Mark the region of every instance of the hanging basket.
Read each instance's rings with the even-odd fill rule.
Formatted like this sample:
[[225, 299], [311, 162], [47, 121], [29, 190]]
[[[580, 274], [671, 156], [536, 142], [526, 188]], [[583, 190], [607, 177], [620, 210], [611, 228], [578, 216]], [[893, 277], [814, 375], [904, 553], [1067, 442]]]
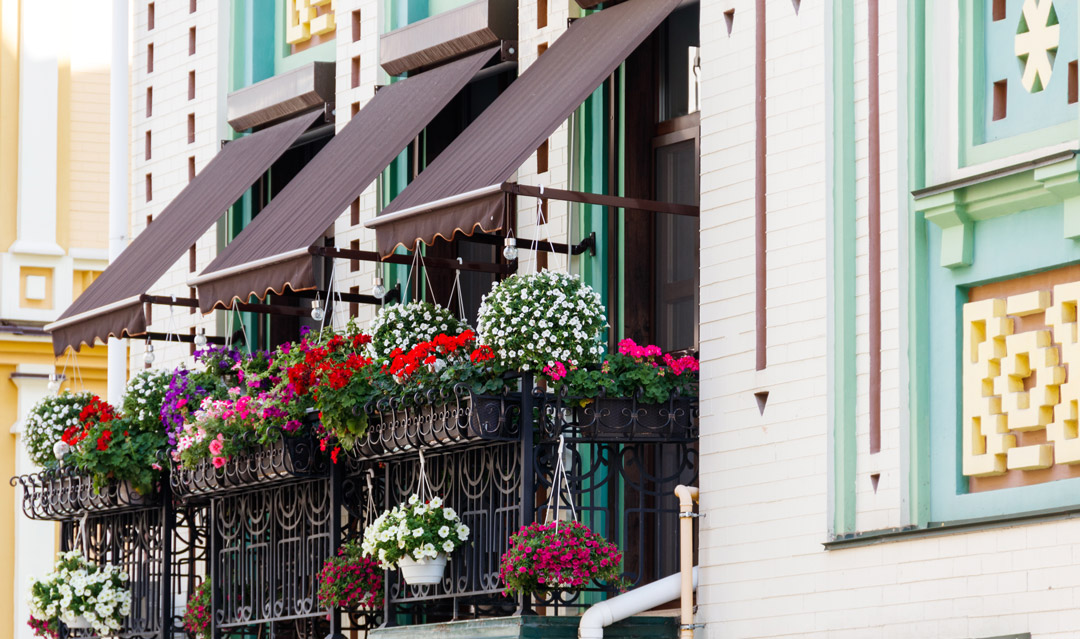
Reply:
[[418, 562], [407, 555], [399, 560], [398, 567], [405, 581], [411, 586], [433, 585], [441, 583], [447, 562], [447, 555], [440, 552], [437, 557], [423, 562]]

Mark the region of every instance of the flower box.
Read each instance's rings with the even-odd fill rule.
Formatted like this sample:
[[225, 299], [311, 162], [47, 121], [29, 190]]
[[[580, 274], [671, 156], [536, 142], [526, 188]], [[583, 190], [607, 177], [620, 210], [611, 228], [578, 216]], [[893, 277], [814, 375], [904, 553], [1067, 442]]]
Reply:
[[448, 398], [432, 394], [418, 396], [416, 403], [407, 405], [398, 400], [381, 401], [369, 413], [369, 423], [367, 432], [355, 450], [358, 456], [368, 459], [406, 453], [420, 449], [444, 447], [486, 439], [505, 439], [517, 435], [520, 423], [520, 399], [516, 397], [479, 395], [460, 388], [458, 394]]
[[269, 444], [255, 446], [247, 454], [233, 456], [220, 468], [215, 468], [208, 458], [190, 468], [174, 467], [169, 477], [175, 494], [184, 497], [207, 495], [235, 488], [272, 483], [298, 478], [322, 477], [328, 475], [330, 466], [328, 455], [320, 449], [319, 441], [312, 435], [288, 436], [284, 435]]
[[65, 520], [89, 512], [107, 512], [152, 507], [160, 504], [160, 490], [148, 495], [142, 495], [135, 491], [129, 482], [110, 482], [95, 492], [91, 477], [77, 472], [72, 467], [62, 467], [12, 478], [11, 485], [19, 484], [23, 487], [22, 505], [24, 513], [28, 518], [38, 520]]
[[692, 437], [692, 398], [674, 397], [664, 404], [641, 404], [635, 398], [615, 397], [598, 397], [585, 406], [575, 408], [575, 417], [580, 427], [582, 437], [598, 441], [619, 441], [636, 440], [641, 441], [683, 439]]

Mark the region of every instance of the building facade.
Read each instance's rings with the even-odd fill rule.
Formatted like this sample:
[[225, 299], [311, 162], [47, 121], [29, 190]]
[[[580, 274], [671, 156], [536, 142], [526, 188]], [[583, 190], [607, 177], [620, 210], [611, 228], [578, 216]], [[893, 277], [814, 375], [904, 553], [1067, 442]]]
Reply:
[[[500, 246], [462, 240], [459, 231], [480, 229], [518, 237], [517, 271], [566, 270], [581, 275], [605, 301], [609, 346], [624, 337], [701, 355], [698, 436], [658, 455], [654, 466], [699, 486], [697, 635], [711, 637], [1068, 637], [1076, 634], [1080, 588], [1070, 536], [1077, 532], [1078, 389], [1071, 381], [1079, 295], [1077, 7], [1067, 0], [856, 1], [744, 0], [590, 2], [586, 0], [133, 0], [131, 226], [136, 239], [185, 194], [184, 187], [226, 151], [308, 116], [235, 198], [220, 204], [186, 253], [139, 293], [159, 296], [131, 344], [131, 367], [188, 362], [197, 331], [264, 349], [322, 322], [307, 317], [308, 298], [290, 300], [284, 285], [309, 289], [323, 306], [337, 293], [352, 297], [332, 305], [334, 325], [371, 320], [380, 302], [366, 297], [377, 284], [474, 316], [480, 297], [503, 272]], [[391, 150], [380, 135], [350, 137], [408, 88], [468, 63], [492, 48], [420, 122], [394, 123], [402, 143]], [[495, 230], [458, 205], [489, 198], [491, 182], [571, 192], [565, 197], [505, 190], [507, 223]], [[438, 212], [475, 225], [430, 231], [388, 229], [390, 221]], [[471, 602], [467, 612], [401, 613], [401, 624], [512, 612]], [[638, 586], [667, 575], [675, 549], [661, 548], [641, 560]], [[676, 514], [660, 508], [636, 540], [651, 545], [678, 527]], [[627, 31], [623, 42], [574, 40], [596, 23]], [[473, 625], [378, 630], [371, 635], [481, 632]], [[333, 138], [366, 142], [336, 165], [325, 160]], [[10, 117], [0, 125], [0, 161], [11, 156]], [[363, 181], [352, 170], [384, 152], [386, 156]], [[298, 252], [326, 258], [286, 274]], [[275, 316], [236, 303], [294, 307]], [[552, 117], [537, 139], [514, 134]], [[340, 175], [360, 180], [335, 195]], [[497, 266], [454, 271], [453, 263]], [[0, 107], [8, 84], [0, 66]], [[476, 159], [485, 142], [493, 160]]]
[[[65, 388], [105, 393], [106, 348], [102, 345], [75, 356], [54, 357], [51, 341], [43, 326], [57, 317], [107, 266], [107, 165], [100, 162], [108, 151], [108, 49], [96, 43], [111, 36], [106, 2], [63, 2], [58, 5], [8, 0], [0, 3], [0, 278], [0, 423], [4, 434], [0, 448], [0, 465], [9, 477], [35, 471], [22, 443], [22, 421], [36, 402], [49, 391], [49, 375], [63, 376]], [[27, 624], [26, 590], [30, 577], [47, 569], [58, 538], [53, 524], [22, 518], [18, 490], [7, 488], [0, 497], [4, 513], [0, 525], [0, 637], [32, 637]]]

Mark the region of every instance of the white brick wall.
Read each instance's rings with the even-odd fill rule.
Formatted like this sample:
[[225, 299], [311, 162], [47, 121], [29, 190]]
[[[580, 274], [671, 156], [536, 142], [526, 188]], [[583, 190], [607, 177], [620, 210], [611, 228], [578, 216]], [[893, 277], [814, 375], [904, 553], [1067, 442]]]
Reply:
[[[154, 30], [147, 29], [147, 0], [133, 0], [132, 147], [132, 214], [131, 233], [133, 237], [145, 228], [147, 215], [157, 216], [188, 183], [189, 157], [194, 157], [196, 171], [200, 171], [220, 149], [220, 141], [226, 134], [223, 125], [222, 98], [228, 87], [228, 66], [221, 61], [229, 43], [220, 41], [221, 20], [227, 24], [228, 3], [199, 1], [195, 13], [189, 13], [189, 2], [156, 0]], [[191, 325], [206, 328], [208, 335], [216, 334], [214, 315], [191, 314], [187, 308], [154, 306], [151, 331], [187, 334]], [[187, 252], [163, 277], [150, 293], [189, 298], [189, 258]], [[190, 360], [189, 345], [157, 342], [155, 346], [156, 367], [175, 366]], [[216, 225], [197, 241], [197, 273], [216, 256]], [[132, 340], [131, 369], [137, 371], [143, 367], [144, 344]], [[195, 142], [188, 143], [188, 114], [195, 114]], [[195, 97], [189, 101], [188, 90], [189, 74], [193, 69], [196, 75]], [[145, 158], [145, 132], [152, 131], [152, 152], [150, 161]], [[146, 89], [153, 87], [152, 116], [146, 115]], [[153, 199], [146, 201], [145, 177], [152, 174]], [[196, 51], [189, 56], [189, 30], [196, 28]], [[154, 45], [153, 73], [147, 69], [147, 45]]]
[[[383, 3], [379, 0], [337, 0], [337, 37], [336, 124], [339, 131], [348, 123], [355, 103], [361, 108], [375, 95], [376, 85], [388, 83], [388, 78], [378, 63], [378, 43]], [[363, 226], [364, 222], [374, 217], [378, 210], [377, 180], [364, 190], [360, 198], [360, 224], [351, 226], [351, 210], [345, 210], [335, 225], [336, 246], [350, 249], [352, 241], [359, 240], [359, 250], [376, 251], [374, 231]], [[348, 293], [351, 287], [357, 287], [360, 294], [370, 294], [377, 265], [372, 262], [359, 262], [357, 271], [350, 271], [350, 260], [339, 260], [337, 264], [337, 286], [341, 292]], [[362, 304], [357, 309], [357, 321], [360, 326], [366, 326], [374, 316], [377, 306]], [[352, 65], [354, 56], [360, 56], [361, 68], [358, 88], [352, 88]], [[359, 10], [361, 19], [361, 38], [353, 42], [352, 26], [353, 12]], [[335, 314], [334, 323], [340, 327], [348, 320], [349, 304], [343, 304]]]
[[[826, 70], [826, 3], [803, 2], [797, 16], [788, 2], [768, 2], [768, 369], [754, 371], [754, 0], [702, 1], [703, 50], [701, 268], [702, 366], [701, 509], [699, 617], [706, 638], [735, 637], [989, 637], [1030, 631], [1033, 637], [1075, 637], [1080, 623], [1080, 580], [1073, 565], [1080, 556], [1072, 547], [1080, 522], [1071, 520], [899, 541], [855, 548], [824, 550], [829, 520], [827, 385], [827, 215], [827, 100], [832, 98]], [[860, 531], [906, 524], [901, 503], [900, 408], [906, 397], [899, 384], [900, 332], [906, 306], [900, 299], [899, 221], [907, 214], [897, 208], [906, 186], [897, 182], [907, 140], [898, 140], [898, 95], [899, 2], [881, 0], [880, 68], [882, 159], [882, 452], [868, 455], [867, 31], [865, 2], [855, 2], [855, 87], [857, 199], [857, 433], [856, 520]], [[758, 413], [752, 392], [771, 392], [763, 416]], [[734, 31], [728, 38], [722, 12], [735, 8]], [[878, 492], [872, 491], [869, 474], [881, 473]]]

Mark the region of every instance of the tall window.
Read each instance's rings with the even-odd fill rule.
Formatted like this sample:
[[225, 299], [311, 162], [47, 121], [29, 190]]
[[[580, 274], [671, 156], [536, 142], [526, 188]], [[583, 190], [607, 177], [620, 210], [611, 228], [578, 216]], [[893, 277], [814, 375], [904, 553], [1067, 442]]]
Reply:
[[[698, 5], [689, 5], [677, 11], [627, 60], [623, 99], [635, 108], [625, 108], [623, 190], [627, 196], [691, 205], [699, 204], [699, 65]], [[696, 349], [698, 342], [699, 222], [696, 217], [628, 211], [624, 215], [624, 257], [622, 268], [624, 297], [622, 303], [624, 332], [631, 337], [656, 343], [667, 351]]]

